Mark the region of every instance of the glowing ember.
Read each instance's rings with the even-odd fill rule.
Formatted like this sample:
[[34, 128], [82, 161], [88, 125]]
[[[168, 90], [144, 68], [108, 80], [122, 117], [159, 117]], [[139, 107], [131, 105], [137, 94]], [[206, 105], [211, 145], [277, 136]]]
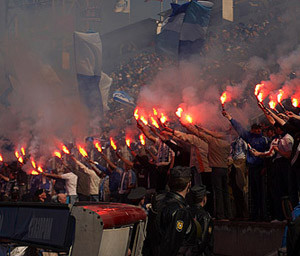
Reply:
[[1, 154], [0, 155], [0, 162], [3, 162], [3, 158]]
[[224, 104], [226, 102], [227, 98], [227, 93], [225, 92], [223, 92], [220, 98], [221, 103]]
[[160, 122], [163, 124], [167, 121], [167, 117], [162, 113], [161, 114]]
[[44, 169], [43, 171], [42, 167], [39, 166], [37, 169], [40, 173], [44, 172]]
[[192, 117], [190, 115], [186, 115], [185, 118], [187, 122], [191, 124], [193, 121]]
[[96, 147], [99, 152], [102, 152], [102, 149], [99, 143], [100, 142], [94, 142], [94, 146]]
[[299, 100], [296, 98], [293, 97], [291, 98], [292, 104], [294, 107], [298, 107], [299, 105]]
[[184, 110], [180, 107], [179, 107], [176, 112], [176, 114], [180, 119], [183, 111]]
[[264, 101], [263, 100], [263, 94], [261, 91], [257, 96], [257, 98], [259, 101], [260, 102]]
[[156, 117], [158, 114], [158, 113], [156, 109], [154, 107], [153, 109], [153, 113]]
[[279, 104], [282, 100], [283, 94], [284, 93], [282, 89], [280, 89], [277, 95], [277, 100]]
[[116, 150], [117, 150], [117, 147], [115, 143], [111, 137], [110, 139], [110, 143], [113, 149]]
[[55, 151], [54, 153], [54, 157], [55, 156], [59, 158], [63, 157], [62, 156], [60, 152], [59, 151]]
[[126, 145], [130, 148], [131, 143], [130, 139], [126, 139]]
[[21, 155], [18, 159], [19, 162], [21, 163], [25, 162], [23, 160], [23, 157]]
[[31, 160], [31, 163], [32, 167], [36, 169], [36, 164], [34, 160]]
[[140, 120], [146, 125], [148, 125], [148, 121], [142, 116], [141, 115]]
[[33, 170], [29, 173], [32, 175], [39, 175], [39, 173], [35, 170]]
[[138, 110], [139, 109], [135, 109], [134, 114], [135, 119], [138, 120], [139, 119]]
[[262, 86], [263, 88], [263, 84], [258, 84], [255, 86], [255, 90], [254, 94], [257, 96], [261, 88]]
[[145, 145], [145, 138], [143, 134], [142, 133], [139, 137], [140, 141], [142, 145]]
[[271, 109], [275, 109], [276, 105], [276, 102], [272, 100], [269, 102], [269, 105]]
[[21, 150], [22, 155], [25, 156], [26, 154], [24, 147], [22, 147]]
[[77, 146], [79, 151], [83, 157], [87, 157], [88, 155], [84, 148], [79, 145]]
[[19, 157], [19, 152], [17, 151], [15, 151], [15, 155], [18, 160]]
[[62, 145], [62, 151], [67, 154], [70, 154], [70, 152], [66, 146], [64, 145]]
[[152, 117], [151, 116], [151, 121], [152, 125], [159, 129], [159, 126], [156, 120]]

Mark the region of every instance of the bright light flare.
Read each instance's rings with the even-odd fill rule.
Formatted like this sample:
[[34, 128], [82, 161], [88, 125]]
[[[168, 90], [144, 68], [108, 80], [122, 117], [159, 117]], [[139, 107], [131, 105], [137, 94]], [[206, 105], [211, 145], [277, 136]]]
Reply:
[[62, 151], [67, 154], [70, 154], [70, 152], [66, 146], [64, 145], [62, 145]]
[[130, 149], [131, 142], [132, 141], [128, 138], [127, 140], [126, 138], [126, 144]]
[[142, 117], [141, 115], [140, 120], [146, 125], [148, 125], [148, 122], [143, 115]]
[[181, 117], [183, 110], [180, 106], [179, 109], [178, 107], [176, 113], [177, 117], [181, 118]]
[[112, 138], [110, 138], [110, 142], [111, 146], [114, 150], [117, 150], [117, 147], [115, 143]]
[[258, 95], [260, 90], [263, 86], [263, 84], [257, 84], [255, 87], [254, 95], [255, 94], [257, 97]]
[[222, 105], [226, 102], [227, 98], [227, 92], [223, 92], [220, 98], [220, 100]]
[[20, 156], [19, 157], [19, 152], [17, 151], [15, 151], [15, 155], [18, 160]]
[[156, 117], [158, 114], [158, 113], [156, 109], [154, 107], [153, 109], [153, 113]]
[[190, 117], [192, 116], [187, 114], [185, 117], [186, 121], [191, 124], [193, 121], [192, 117]]
[[137, 107], [134, 112], [134, 116], [137, 121], [139, 118], [138, 111]]
[[152, 117], [151, 116], [151, 121], [152, 125], [159, 129], [159, 126], [156, 120]]
[[41, 166], [38, 166], [37, 170], [41, 173], [45, 172], [44, 171]]
[[3, 162], [3, 158], [1, 154], [0, 155], [0, 162]]
[[162, 113], [161, 114], [160, 122], [163, 124], [167, 121], [167, 117]]
[[278, 103], [281, 103], [283, 96], [284, 91], [281, 89], [280, 89], [277, 95], [277, 99]]
[[36, 169], [36, 164], [34, 160], [31, 160], [31, 163], [32, 167]]
[[23, 147], [22, 146], [21, 151], [22, 155], [25, 156], [26, 154], [25, 148]]
[[33, 170], [29, 173], [32, 175], [39, 175], [39, 172], [35, 171], [37, 170]]
[[101, 146], [99, 142], [95, 142], [94, 140], [94, 145], [99, 152], [100, 152], [101, 154], [102, 150]]
[[263, 94], [261, 91], [257, 96], [258, 101], [261, 102], [263, 101]]
[[59, 151], [55, 151], [54, 153], [54, 157], [55, 156], [61, 159], [62, 157], [61, 153]]
[[140, 141], [142, 145], [145, 145], [145, 139], [144, 134], [141, 134], [139, 137]]
[[275, 109], [275, 108], [277, 104], [275, 101], [271, 100], [269, 103], [269, 105], [271, 109]]
[[21, 155], [18, 159], [19, 162], [22, 163], [24, 162], [23, 157]]
[[83, 157], [87, 157], [88, 155], [84, 148], [79, 145], [77, 146], [80, 153]]
[[292, 104], [294, 107], [298, 107], [299, 105], [299, 100], [297, 98], [293, 97], [291, 98]]

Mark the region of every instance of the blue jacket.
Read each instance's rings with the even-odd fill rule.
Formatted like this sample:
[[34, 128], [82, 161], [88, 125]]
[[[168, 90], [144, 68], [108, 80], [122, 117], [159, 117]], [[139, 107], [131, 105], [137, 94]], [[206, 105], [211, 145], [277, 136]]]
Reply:
[[109, 188], [110, 192], [116, 192], [118, 191], [121, 180], [121, 177], [119, 173], [115, 170], [114, 170], [111, 172], [105, 167], [99, 164], [95, 164], [97, 168], [103, 172], [107, 175], [109, 176]]
[[[242, 139], [247, 143], [251, 145], [251, 147], [255, 149], [260, 152], [264, 152], [268, 150], [268, 139], [261, 134], [254, 134], [246, 130], [242, 127], [240, 123], [233, 119], [230, 120], [230, 121], [232, 125]], [[259, 157], [255, 157], [248, 149], [247, 156], [247, 163], [250, 164], [256, 165], [260, 165], [263, 163], [263, 159]]]

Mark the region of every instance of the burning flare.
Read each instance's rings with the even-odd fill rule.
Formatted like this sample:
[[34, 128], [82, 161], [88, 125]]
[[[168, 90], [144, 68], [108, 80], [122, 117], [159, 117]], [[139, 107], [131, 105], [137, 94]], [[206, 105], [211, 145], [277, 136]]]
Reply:
[[187, 115], [189, 114], [185, 115], [185, 118], [187, 122], [191, 124], [193, 121], [192, 117], [190, 116], [192, 115]]
[[3, 158], [1, 154], [0, 155], [0, 162], [3, 162]]
[[101, 154], [102, 150], [102, 149], [99, 143], [100, 142], [95, 142], [94, 140], [94, 145]]
[[269, 105], [271, 109], [275, 109], [277, 103], [273, 100], [272, 99], [269, 103]]
[[137, 121], [139, 118], [138, 111], [137, 107], [134, 112], [134, 116]]
[[280, 89], [277, 95], [277, 99], [278, 103], [281, 103], [283, 95], [283, 93], [284, 93], [282, 89]]
[[83, 157], [87, 157], [88, 155], [84, 148], [79, 145], [77, 146], [79, 151]]
[[227, 93], [225, 92], [223, 92], [220, 98], [221, 103], [223, 106], [226, 101], [227, 99]]
[[128, 138], [127, 140], [126, 138], [126, 144], [130, 149], [131, 142], [132, 141]]
[[62, 156], [60, 152], [59, 151], [55, 151], [54, 153], [54, 157], [55, 156], [59, 158], [63, 157]]
[[153, 113], [156, 117], [158, 114], [158, 113], [156, 109], [154, 107], [153, 109]]
[[167, 121], [167, 117], [162, 113], [161, 114], [160, 122], [163, 124]]
[[115, 143], [112, 138], [110, 138], [110, 142], [111, 146], [114, 150], [117, 150], [117, 147]]
[[26, 154], [24, 146], [23, 148], [22, 146], [21, 151], [22, 155], [25, 156]]
[[36, 169], [36, 164], [34, 160], [31, 160], [31, 163], [32, 167]]
[[140, 119], [145, 125], [148, 125], [148, 121], [143, 117], [145, 116], [141, 116]]
[[23, 157], [21, 155], [18, 159], [19, 162], [21, 163], [25, 162], [23, 160]]
[[156, 120], [152, 117], [151, 116], [151, 121], [152, 125], [159, 129], [159, 126]]
[[139, 137], [140, 141], [142, 145], [145, 145], [145, 139], [144, 134], [141, 134]]
[[66, 146], [64, 145], [62, 145], [62, 151], [67, 154], [70, 154], [70, 152]]
[[29, 173], [32, 175], [39, 175], [39, 173], [35, 170], [33, 170]]
[[183, 111], [183, 110], [180, 106], [179, 108], [177, 108], [176, 114], [180, 119]]
[[263, 101], [263, 94], [261, 91], [257, 96], [258, 101], [261, 102]]
[[43, 168], [39, 166], [37, 169], [40, 173], [43, 173], [45, 171], [42, 169]]
[[19, 158], [19, 152], [17, 151], [15, 151], [15, 155], [18, 160]]
[[263, 84], [257, 84], [255, 87], [254, 95], [255, 93], [256, 97], [258, 95], [260, 90], [263, 86]]
[[297, 98], [293, 97], [291, 98], [292, 104], [294, 107], [298, 107], [299, 105], [299, 100]]

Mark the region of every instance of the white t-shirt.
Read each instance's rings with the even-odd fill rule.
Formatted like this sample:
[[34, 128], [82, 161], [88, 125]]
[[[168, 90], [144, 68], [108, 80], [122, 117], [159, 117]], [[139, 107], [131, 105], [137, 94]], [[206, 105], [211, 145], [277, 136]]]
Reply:
[[76, 190], [77, 186], [77, 182], [78, 178], [74, 173], [70, 172], [61, 175], [62, 179], [64, 179], [66, 183], [66, 187], [67, 195], [77, 195], [77, 191]]

